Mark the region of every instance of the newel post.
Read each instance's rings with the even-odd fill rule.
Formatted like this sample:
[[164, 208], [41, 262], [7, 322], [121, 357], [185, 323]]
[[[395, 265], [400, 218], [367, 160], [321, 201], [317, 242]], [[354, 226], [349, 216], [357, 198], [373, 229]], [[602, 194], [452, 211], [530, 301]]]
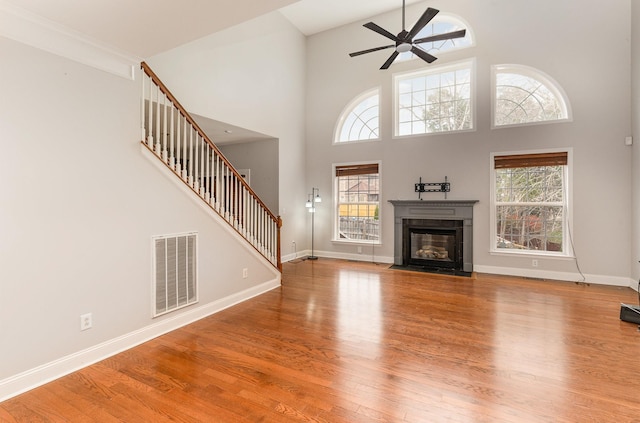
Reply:
[[281, 228], [283, 223], [281, 217], [277, 215], [277, 267], [281, 273], [282, 271], [282, 267], [281, 248]]

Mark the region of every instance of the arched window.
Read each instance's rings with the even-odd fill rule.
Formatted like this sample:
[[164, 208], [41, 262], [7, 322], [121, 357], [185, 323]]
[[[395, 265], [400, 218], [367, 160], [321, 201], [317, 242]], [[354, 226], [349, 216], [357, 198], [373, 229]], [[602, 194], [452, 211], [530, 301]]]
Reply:
[[495, 127], [571, 120], [571, 114], [568, 100], [561, 87], [550, 77], [538, 70], [526, 66], [516, 65], [499, 65], [493, 67], [494, 98], [493, 107], [493, 123]]
[[357, 141], [374, 140], [379, 139], [379, 88], [368, 91], [358, 96], [344, 109], [338, 122], [335, 139], [334, 143], [340, 143]]
[[[460, 18], [446, 13], [440, 12], [436, 17], [417, 34], [413, 39], [420, 39], [434, 35], [447, 33], [462, 29], [466, 29], [466, 35], [462, 38], [452, 39], [423, 43], [418, 46], [431, 54], [435, 54], [458, 49], [469, 47], [474, 44], [472, 36], [472, 32], [469, 25]], [[396, 61], [408, 60], [416, 57], [412, 52], [406, 52], [399, 55]]]

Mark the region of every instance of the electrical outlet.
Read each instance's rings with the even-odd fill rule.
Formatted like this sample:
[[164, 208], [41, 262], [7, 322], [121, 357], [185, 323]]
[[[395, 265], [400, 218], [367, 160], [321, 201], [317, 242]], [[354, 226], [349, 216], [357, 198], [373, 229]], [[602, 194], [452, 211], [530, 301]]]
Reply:
[[358, 254], [362, 254], [362, 246], [357, 246], [357, 252]]
[[80, 316], [80, 330], [83, 331], [92, 328], [92, 313], [87, 313]]
[[532, 267], [538, 267], [538, 261], [537, 259], [533, 259], [532, 262]]
[[242, 271], [242, 276], [243, 278], [247, 278], [248, 276], [248, 268], [243, 268]]

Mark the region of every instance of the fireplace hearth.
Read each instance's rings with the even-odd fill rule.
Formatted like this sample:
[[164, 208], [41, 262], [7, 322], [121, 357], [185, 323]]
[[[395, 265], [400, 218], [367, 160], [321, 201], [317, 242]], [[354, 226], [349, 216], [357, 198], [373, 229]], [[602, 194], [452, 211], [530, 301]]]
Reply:
[[473, 270], [472, 236], [473, 232], [473, 207], [477, 200], [463, 201], [455, 200], [429, 201], [425, 200], [412, 201], [390, 200], [394, 207], [394, 268], [459, 275], [470, 276]]

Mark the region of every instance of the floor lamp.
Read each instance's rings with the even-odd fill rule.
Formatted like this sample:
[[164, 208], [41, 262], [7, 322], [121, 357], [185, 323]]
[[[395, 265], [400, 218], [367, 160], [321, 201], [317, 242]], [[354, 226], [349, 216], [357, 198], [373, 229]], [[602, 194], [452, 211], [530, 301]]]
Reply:
[[319, 188], [312, 188], [312, 193], [308, 195], [308, 198], [305, 206], [311, 214], [311, 222], [312, 226], [311, 235], [311, 255], [306, 259], [312, 260], [316, 260], [319, 258], [314, 255], [314, 218], [316, 210], [315, 207], [315, 203], [318, 203], [322, 201], [319, 192]]

